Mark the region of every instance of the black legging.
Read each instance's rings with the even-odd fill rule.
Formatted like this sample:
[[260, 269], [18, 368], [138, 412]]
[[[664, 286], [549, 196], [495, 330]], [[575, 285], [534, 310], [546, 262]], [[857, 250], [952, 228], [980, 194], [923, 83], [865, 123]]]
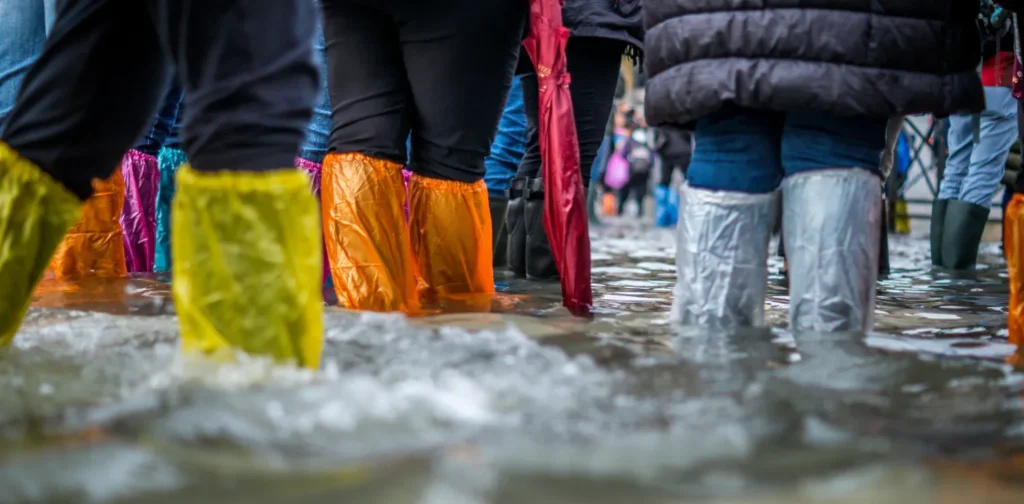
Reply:
[[517, 62], [529, 3], [524, 0], [448, 0], [440, 3], [421, 0], [320, 0], [323, 18], [333, 125], [329, 151], [336, 153], [355, 152], [404, 164], [407, 160], [406, 140], [412, 133], [410, 169], [415, 173], [429, 177], [468, 182], [481, 181], [485, 172], [484, 161], [493, 142]]
[[84, 200], [92, 194], [92, 178], [106, 179], [113, 173], [122, 157], [151, 125], [174, 66], [184, 90], [188, 108], [183, 141], [192, 165], [196, 170], [268, 170], [292, 167], [319, 89], [313, 54], [316, 12], [312, 2], [291, 0], [270, 2], [190, 0], [79, 0], [58, 2], [57, 18], [42, 53], [24, 79], [17, 103], [8, 118], [2, 140]]
[[[569, 40], [567, 51], [568, 70], [571, 76], [570, 90], [578, 138], [582, 177], [585, 186], [589, 186], [590, 171], [599, 148], [603, 140], [617, 85], [621, 60], [626, 46], [625, 42], [610, 39], [583, 37], [574, 37]], [[521, 81], [528, 126], [528, 135], [526, 151], [516, 177], [536, 178], [540, 176], [541, 162], [537, 124], [538, 102], [538, 88], [536, 76], [531, 67], [531, 72], [522, 75]], [[524, 51], [523, 58], [527, 57]]]

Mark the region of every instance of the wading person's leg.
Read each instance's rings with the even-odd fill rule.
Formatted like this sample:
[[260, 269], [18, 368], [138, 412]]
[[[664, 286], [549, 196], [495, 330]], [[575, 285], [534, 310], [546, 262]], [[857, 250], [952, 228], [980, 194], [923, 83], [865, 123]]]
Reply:
[[425, 283], [427, 299], [473, 310], [489, 310], [494, 286], [492, 263], [492, 225], [485, 182], [485, 160], [494, 139], [518, 58], [528, 4], [519, 0], [458, 0], [442, 6], [418, 3], [398, 14], [403, 22], [400, 32], [404, 62], [407, 70], [415, 111], [412, 133], [411, 169], [414, 174], [409, 183], [411, 240], [419, 272]]
[[319, 367], [322, 343], [321, 261], [318, 210], [305, 175], [293, 167], [317, 94], [319, 79], [312, 51], [317, 11], [309, 0], [280, 0], [261, 2], [238, 0], [150, 0], [156, 7], [158, 30], [174, 61], [185, 95], [185, 114], [182, 141], [191, 163], [180, 168], [172, 215], [174, 276], [173, 291], [185, 348], [215, 354], [234, 348], [313, 368]]
[[[6, 203], [0, 207], [0, 302], [0, 342], [9, 343], [26, 312], [32, 291], [68, 230], [74, 226], [63, 245], [78, 262], [90, 258], [121, 260], [120, 271], [124, 272], [124, 258], [119, 225], [121, 188], [95, 183], [101, 190], [82, 213], [83, 202], [94, 194], [94, 181], [112, 176], [123, 153], [134, 143], [153, 116], [166, 73], [166, 64], [152, 24], [138, 21], [149, 19], [145, 4], [130, 0], [84, 0], [62, 3], [56, 22], [40, 57], [27, 74], [0, 141], [0, 198]], [[95, 263], [88, 268], [116, 270], [119, 265]], [[112, 256], [103, 254], [103, 250], [121, 252]]]
[[[623, 55], [627, 43], [610, 39], [583, 37], [572, 37], [567, 45], [566, 54], [568, 69], [573, 81], [570, 90], [578, 139], [582, 179], [586, 190], [589, 186], [590, 170], [605, 135], [608, 117], [611, 110]], [[511, 257], [514, 253], [523, 256], [526, 277], [542, 279], [556, 278], [558, 274], [543, 225], [543, 200], [544, 196], [537, 119], [539, 98], [536, 75], [531, 72], [521, 77], [528, 123], [527, 149], [516, 178], [530, 179], [527, 183], [526, 202], [522, 214], [513, 214], [511, 207], [508, 218], [510, 234], [515, 230], [526, 234], [525, 238], [510, 237], [510, 243], [525, 243], [525, 249], [509, 250], [510, 262], [519, 261]]]
[[396, 22], [384, 11], [356, 5], [347, 0], [321, 0], [327, 51], [328, 83], [334, 118], [329, 150], [324, 160], [321, 187], [323, 230], [335, 290], [340, 306], [357, 310], [418, 312], [420, 305], [416, 289], [415, 265], [404, 208], [406, 193], [401, 171], [407, 160], [406, 140], [409, 136], [411, 100], [403, 63]]
[[805, 332], [868, 331], [872, 327], [879, 256], [880, 223], [882, 214], [880, 158], [884, 148], [887, 117], [861, 117], [843, 118], [817, 113], [791, 113], [787, 115], [782, 145], [782, 161], [786, 171], [786, 178], [783, 183], [784, 215], [783, 233], [790, 270], [790, 326], [793, 331]]
[[767, 274], [768, 247], [777, 207], [776, 191], [783, 173], [780, 161], [780, 146], [785, 115], [776, 112], [728, 106], [696, 121], [696, 147], [687, 174], [687, 184], [680, 189], [679, 221], [677, 225], [677, 267], [678, 279], [674, 294], [672, 319], [682, 324], [725, 328], [759, 326], [763, 324]]

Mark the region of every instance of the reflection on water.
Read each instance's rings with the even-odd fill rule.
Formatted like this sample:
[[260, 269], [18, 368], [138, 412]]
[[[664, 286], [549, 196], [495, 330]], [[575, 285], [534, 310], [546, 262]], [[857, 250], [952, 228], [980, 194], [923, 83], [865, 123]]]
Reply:
[[1019, 502], [1024, 496], [1024, 417], [1020, 399], [1024, 381], [1002, 363], [1011, 350], [1005, 335], [1006, 283], [997, 249], [987, 250], [981, 271], [963, 276], [930, 271], [926, 242], [894, 240], [891, 276], [880, 283], [877, 335], [792, 335], [783, 331], [788, 301], [783, 277], [773, 273], [766, 313], [773, 328], [724, 333], [671, 327], [667, 321], [674, 278], [672, 238], [669, 232], [621, 227], [601, 230], [594, 244], [595, 320], [575, 320], [559, 307], [558, 286], [501, 277], [491, 313], [452, 313], [409, 320], [399, 316], [327, 310], [324, 369], [315, 374], [244, 356], [227, 365], [177, 355], [177, 328], [165, 277], [42, 285], [16, 345], [0, 355], [0, 502], [247, 502], [270, 503], [339, 502], [453, 504], [747, 502]]

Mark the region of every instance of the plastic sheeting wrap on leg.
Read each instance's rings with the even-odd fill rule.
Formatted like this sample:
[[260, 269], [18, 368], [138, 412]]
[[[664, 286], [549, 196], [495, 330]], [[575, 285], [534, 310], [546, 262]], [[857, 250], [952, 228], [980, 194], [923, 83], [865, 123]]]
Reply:
[[302, 366], [317, 368], [320, 363], [322, 339], [321, 261], [319, 251], [320, 233], [316, 202], [309, 192], [307, 176], [293, 169], [268, 172], [195, 172], [186, 165], [179, 170], [172, 219], [174, 271], [173, 294], [181, 325], [183, 348], [216, 354], [233, 347], [254, 354], [271, 356], [280, 362], [293, 361]]
[[125, 185], [125, 200], [120, 219], [122, 230], [127, 268], [128, 272], [153, 272], [156, 243], [156, 215], [157, 199], [160, 182], [160, 174], [156, 157], [131, 149], [122, 159], [121, 172]]
[[721, 328], [762, 326], [767, 283], [767, 262], [770, 236], [776, 216], [776, 193], [754, 194], [698, 189], [684, 184], [680, 190], [680, 201], [676, 258], [678, 278], [674, 293], [672, 319], [675, 323]]
[[49, 270], [57, 280], [64, 281], [88, 276], [114, 278], [127, 276], [123, 237], [120, 221], [124, 199], [124, 185], [120, 171], [116, 169], [114, 174], [105, 181], [93, 179], [94, 194], [83, 205], [80, 218], [68, 231], [53, 257]]
[[171, 267], [171, 205], [175, 192], [175, 175], [179, 167], [188, 161], [184, 151], [171, 148], [162, 148], [158, 157], [158, 163], [160, 178], [156, 209], [156, 249], [154, 255], [154, 272], [169, 272]]
[[1004, 215], [1005, 251], [1009, 276], [1009, 284], [1010, 290], [1008, 312], [1008, 330], [1010, 343], [1017, 345], [1017, 354], [1011, 360], [1013, 364], [1024, 365], [1024, 194], [1018, 194], [1013, 195]]
[[494, 287], [492, 260], [491, 219], [487, 189], [484, 182], [469, 183], [436, 179], [413, 175], [410, 181], [410, 224], [413, 247], [420, 275], [426, 286], [424, 294], [427, 300], [453, 303], [476, 311], [489, 309]]
[[391, 312], [419, 313], [420, 309], [416, 286], [415, 267], [409, 235], [409, 228], [404, 215], [405, 191], [400, 164], [355, 153], [328, 154], [324, 161], [321, 187], [324, 234], [336, 293], [340, 304], [349, 309]]
[[14, 337], [29, 306], [33, 290], [42, 277], [51, 257], [67, 231], [79, 218], [82, 204], [74, 195], [28, 160], [22, 158], [6, 144], [0, 143], [0, 280], [0, 345], [8, 345]]
[[874, 318], [875, 293], [878, 270], [881, 209], [881, 183], [878, 176], [867, 170], [851, 168], [804, 172], [789, 176], [783, 181], [783, 231], [790, 278], [790, 328], [794, 331], [805, 332], [869, 331], [872, 327]]

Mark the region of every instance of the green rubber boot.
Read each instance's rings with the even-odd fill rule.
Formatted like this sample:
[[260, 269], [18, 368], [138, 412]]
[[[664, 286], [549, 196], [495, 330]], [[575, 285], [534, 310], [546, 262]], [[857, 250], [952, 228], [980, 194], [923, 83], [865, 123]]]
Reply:
[[933, 203], [930, 224], [930, 244], [932, 263], [935, 266], [943, 266], [942, 249], [943, 236], [944, 232], [947, 207], [950, 200], [940, 199], [936, 199]]
[[956, 200], [950, 200], [946, 207], [944, 229], [942, 233], [942, 246], [941, 259], [944, 267], [955, 270], [969, 270], [975, 267], [980, 243], [989, 214], [989, 209], [983, 206]]

